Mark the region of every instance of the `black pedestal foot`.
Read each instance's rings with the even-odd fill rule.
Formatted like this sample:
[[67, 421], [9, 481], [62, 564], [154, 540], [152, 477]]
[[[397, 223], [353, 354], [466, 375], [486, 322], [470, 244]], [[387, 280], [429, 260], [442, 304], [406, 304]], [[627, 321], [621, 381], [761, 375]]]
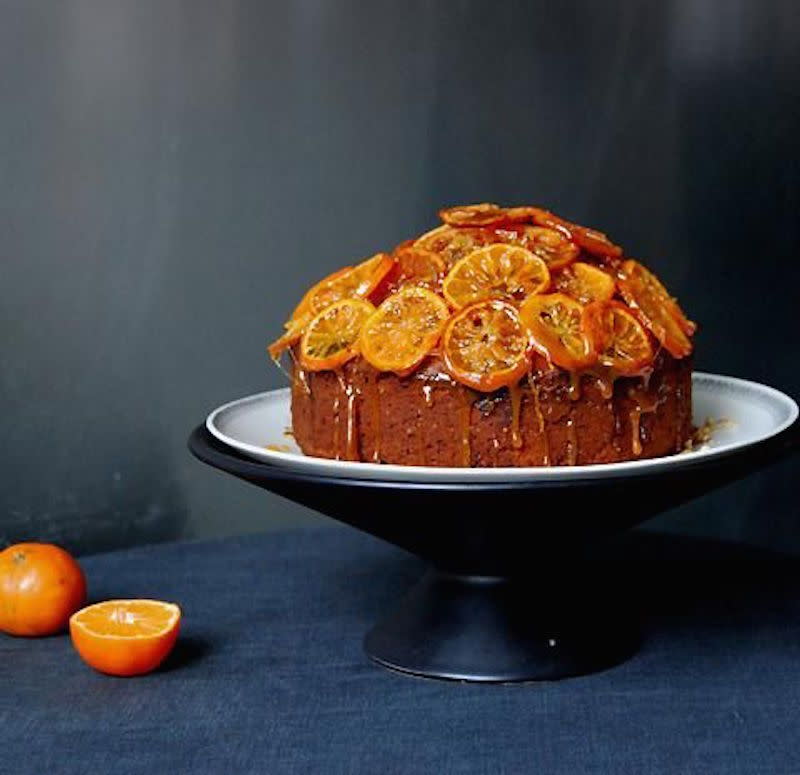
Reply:
[[512, 682], [557, 679], [600, 671], [626, 660], [638, 649], [639, 631], [636, 618], [620, 610], [618, 596], [599, 590], [595, 579], [571, 585], [569, 590], [557, 589], [558, 579], [527, 581], [516, 579], [458, 576], [431, 571], [422, 578], [393, 613], [379, 623], [366, 635], [364, 644], [367, 655], [385, 667], [419, 676], [479, 682]]

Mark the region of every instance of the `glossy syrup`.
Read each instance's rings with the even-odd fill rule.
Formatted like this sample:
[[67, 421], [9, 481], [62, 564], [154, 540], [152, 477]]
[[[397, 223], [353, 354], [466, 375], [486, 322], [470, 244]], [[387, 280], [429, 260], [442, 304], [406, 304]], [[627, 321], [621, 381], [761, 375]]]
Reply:
[[519, 449], [523, 446], [520, 424], [520, 419], [522, 392], [519, 384], [515, 383], [509, 386], [509, 391], [512, 415], [511, 430], [511, 441], [513, 449]]
[[578, 458], [579, 451], [577, 430], [576, 430], [573, 419], [569, 418], [566, 423], [567, 431], [567, 465], [572, 466], [576, 465]]
[[460, 430], [461, 442], [460, 446], [461, 458], [461, 466], [470, 468], [471, 462], [470, 428], [471, 424], [472, 395], [472, 391], [465, 387], [461, 387], [459, 391], [461, 397], [460, 418]]
[[538, 431], [543, 443], [543, 453], [542, 466], [550, 466], [550, 455], [549, 440], [546, 431], [544, 418], [541, 407], [539, 386], [535, 381], [531, 373], [528, 373], [528, 380], [533, 402], [534, 413], [536, 417], [538, 426]]

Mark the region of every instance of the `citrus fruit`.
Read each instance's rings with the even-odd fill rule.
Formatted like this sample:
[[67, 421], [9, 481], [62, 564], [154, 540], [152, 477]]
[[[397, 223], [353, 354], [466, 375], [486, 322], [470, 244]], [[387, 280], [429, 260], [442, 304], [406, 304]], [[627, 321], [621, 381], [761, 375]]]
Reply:
[[530, 331], [534, 348], [553, 363], [567, 370], [575, 370], [586, 367], [595, 361], [595, 353], [593, 347], [582, 326], [583, 305], [561, 292], [543, 295], [531, 296], [523, 303], [520, 312], [521, 318]]
[[447, 267], [451, 266], [457, 261], [478, 248], [497, 241], [497, 237], [491, 230], [482, 228], [458, 228], [445, 224], [419, 237], [414, 244], [418, 247], [423, 248], [438, 254], [443, 260]]
[[293, 320], [307, 316], [313, 317], [332, 304], [344, 298], [368, 298], [381, 281], [394, 267], [394, 259], [386, 253], [378, 253], [353, 267], [346, 267], [329, 275], [311, 288], [305, 295], [296, 309], [287, 325]]
[[641, 372], [642, 368], [650, 364], [653, 358], [653, 352], [649, 336], [633, 313], [622, 303], [615, 301], [598, 301], [587, 305], [583, 314], [583, 324], [587, 334], [592, 342], [600, 363], [622, 375], [633, 375]]
[[554, 286], [557, 290], [567, 294], [583, 304], [587, 304], [594, 301], [607, 301], [613, 297], [615, 290], [615, 281], [608, 273], [597, 267], [583, 262], [575, 262], [565, 268], [554, 277]]
[[580, 253], [579, 247], [575, 244], [563, 233], [555, 229], [521, 224], [495, 230], [502, 241], [517, 245], [527, 249], [543, 260], [547, 265], [549, 270], [555, 270], [565, 267], [576, 259]]
[[310, 314], [304, 314], [300, 316], [292, 319], [286, 323], [286, 331], [277, 339], [270, 344], [267, 349], [270, 356], [273, 360], [277, 361], [284, 352], [295, 344], [300, 339], [305, 328], [311, 318]]
[[677, 303], [668, 293], [657, 277], [635, 260], [627, 260], [621, 265], [618, 285], [621, 294], [629, 306], [637, 310], [643, 321], [665, 348], [676, 358], [683, 358], [691, 352], [692, 344], [688, 336], [695, 331], [695, 326], [685, 316]]
[[506, 220], [505, 210], [497, 205], [492, 203], [475, 204], [451, 207], [439, 211], [439, 215], [445, 224], [458, 227], [467, 226], [487, 226]]
[[342, 365], [357, 354], [357, 343], [363, 324], [376, 309], [373, 305], [362, 299], [347, 298], [339, 301], [326, 308], [310, 321], [300, 341], [300, 363], [306, 370], [315, 371], [335, 368]]
[[438, 341], [449, 314], [449, 308], [441, 298], [431, 291], [421, 287], [411, 285], [405, 287], [386, 299], [367, 320], [361, 330], [359, 346], [362, 356], [375, 368], [382, 371], [391, 371], [402, 374], [412, 369], [424, 359]]
[[442, 336], [441, 349], [447, 371], [457, 380], [479, 391], [490, 392], [518, 381], [528, 369], [528, 358], [529, 338], [518, 312], [512, 304], [496, 299], [491, 299], [471, 305], [462, 310], [449, 321]]
[[435, 253], [424, 248], [411, 245], [399, 248], [395, 253], [400, 283], [410, 283], [433, 288], [437, 287], [445, 272], [445, 264], [443, 259]]
[[134, 599], [130, 600], [110, 600], [88, 606], [73, 614], [69, 621], [72, 642], [82, 659], [93, 668], [104, 673], [121, 676], [132, 676], [151, 672], [167, 657], [176, 642], [180, 626], [181, 612], [177, 605], [163, 601]]
[[41, 636], [54, 634], [65, 629], [71, 615], [86, 601], [86, 582], [82, 569], [69, 553], [55, 545], [39, 543], [20, 543], [8, 547], [0, 553], [0, 630], [13, 635], [26, 636]]
[[535, 208], [533, 215], [534, 222], [540, 225], [561, 231], [578, 246], [590, 253], [602, 257], [618, 257], [622, 255], [622, 249], [616, 245], [603, 233], [568, 221], [548, 211]]
[[524, 248], [502, 244], [496, 244], [477, 249], [458, 261], [446, 276], [442, 288], [445, 298], [456, 310], [491, 297], [520, 302], [529, 295], [546, 289], [550, 281], [549, 271], [543, 260]]

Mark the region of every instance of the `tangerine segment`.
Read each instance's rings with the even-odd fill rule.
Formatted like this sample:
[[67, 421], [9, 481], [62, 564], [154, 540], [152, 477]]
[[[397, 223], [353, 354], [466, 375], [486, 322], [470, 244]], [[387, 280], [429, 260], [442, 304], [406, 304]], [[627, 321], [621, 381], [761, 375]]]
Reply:
[[310, 371], [317, 371], [337, 368], [357, 355], [357, 344], [363, 325], [375, 310], [374, 306], [365, 300], [348, 298], [337, 302], [321, 312], [309, 323], [300, 342], [300, 365]]
[[546, 210], [537, 209], [533, 214], [534, 223], [560, 231], [577, 245], [593, 255], [615, 258], [622, 255], [622, 249], [616, 245], [603, 233], [568, 221]]
[[451, 266], [457, 261], [478, 248], [499, 240], [490, 229], [474, 228], [456, 228], [445, 224], [424, 234], [415, 241], [415, 246], [437, 253], [443, 260], [447, 266]]
[[362, 328], [359, 343], [361, 353], [370, 364], [380, 371], [391, 371], [402, 374], [411, 370], [427, 356], [439, 339], [449, 315], [449, 309], [446, 303], [434, 293], [422, 287], [409, 285], [403, 288], [385, 300], [367, 320]]
[[181, 611], [177, 605], [155, 600], [110, 600], [85, 607], [70, 617], [70, 632], [73, 644], [81, 657], [96, 670], [113, 675], [128, 676], [143, 674], [153, 670], [168, 656], [176, 641], [180, 627]]
[[645, 324], [668, 351], [676, 358], [683, 358], [691, 353], [692, 345], [688, 335], [694, 331], [695, 327], [685, 316], [677, 303], [668, 293], [657, 277], [635, 260], [627, 260], [622, 264], [618, 284], [621, 294], [629, 306], [637, 310]]
[[608, 301], [613, 297], [615, 290], [615, 281], [608, 273], [597, 267], [583, 262], [575, 262], [558, 273], [554, 279], [554, 285], [556, 289], [567, 294], [584, 304], [597, 301]]
[[448, 302], [456, 309], [490, 298], [496, 298], [520, 302], [529, 295], [541, 292], [549, 286], [550, 276], [546, 263], [539, 257], [524, 248], [502, 244], [495, 244], [476, 250], [458, 261], [450, 271], [443, 282], [442, 291]]
[[550, 270], [560, 269], [572, 263], [580, 255], [580, 249], [563, 233], [555, 229], [526, 225], [519, 225], [495, 230], [502, 242], [518, 245], [531, 251], [545, 262]]
[[633, 313], [623, 304], [617, 301], [597, 301], [587, 305], [583, 314], [583, 325], [597, 353], [600, 364], [611, 368], [621, 375], [628, 376], [640, 373], [643, 368], [651, 363], [654, 355], [649, 336]]
[[577, 301], [562, 293], [555, 293], [527, 297], [520, 310], [521, 318], [530, 331], [534, 348], [553, 363], [567, 370], [577, 370], [591, 365], [596, 359], [595, 351], [582, 326], [583, 306]]
[[445, 224], [458, 227], [469, 226], [486, 226], [506, 221], [506, 210], [493, 203], [476, 204], [451, 207], [439, 211], [439, 215]]
[[347, 298], [367, 298], [394, 267], [394, 259], [386, 253], [378, 253], [354, 267], [346, 267], [331, 274], [315, 285], [309, 290], [293, 313], [289, 325], [294, 320], [306, 316], [313, 317], [337, 301]]
[[468, 306], [451, 319], [445, 328], [442, 338], [442, 354], [446, 368], [453, 378], [470, 387], [483, 392], [490, 392], [517, 382], [528, 369], [529, 338], [516, 307], [502, 300], [491, 299]]

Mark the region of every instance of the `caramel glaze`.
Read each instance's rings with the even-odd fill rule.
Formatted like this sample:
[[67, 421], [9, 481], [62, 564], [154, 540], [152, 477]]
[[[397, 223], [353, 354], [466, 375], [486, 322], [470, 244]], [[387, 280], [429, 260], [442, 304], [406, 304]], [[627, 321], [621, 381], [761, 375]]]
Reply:
[[380, 374], [358, 358], [336, 372], [313, 372], [300, 376], [297, 365], [292, 380], [292, 413], [297, 442], [307, 454], [349, 460], [443, 466], [573, 465], [669, 454], [683, 447], [691, 430], [688, 419], [691, 363], [675, 361], [665, 355], [648, 371], [633, 377], [591, 371], [574, 376], [547, 366], [534, 368], [521, 383], [484, 395], [451, 380], [437, 358], [432, 358], [413, 374], [403, 378], [390, 374]]

